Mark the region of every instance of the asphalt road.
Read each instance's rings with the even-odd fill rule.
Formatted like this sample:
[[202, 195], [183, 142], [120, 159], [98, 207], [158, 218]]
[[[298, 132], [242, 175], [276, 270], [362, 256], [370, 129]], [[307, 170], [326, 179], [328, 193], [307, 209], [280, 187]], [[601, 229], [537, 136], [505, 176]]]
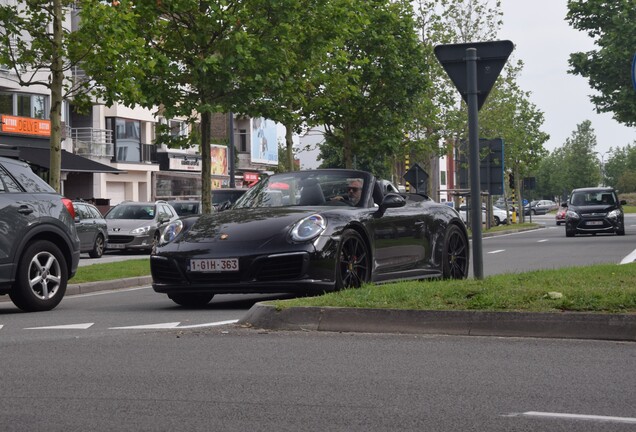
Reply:
[[[581, 340], [310, 332], [275, 332], [243, 328], [234, 324], [261, 296], [217, 296], [207, 308], [195, 310], [182, 309], [148, 287], [67, 297], [53, 312], [22, 314], [10, 303], [0, 303], [0, 363], [2, 370], [0, 429], [8, 431], [129, 430], [168, 431], [254, 430], [309, 431], [633, 431], [636, 426], [636, 365], [633, 343]], [[487, 272], [515, 271], [534, 257], [529, 267], [557, 266], [596, 260], [600, 254], [608, 262], [618, 263], [633, 249], [636, 227], [628, 227], [626, 237], [604, 236], [565, 238], [562, 226], [483, 240]], [[109, 254], [104, 259], [127, 259]]]
[[636, 380], [633, 344], [590, 341], [324, 333], [312, 332], [264, 332], [227, 326], [206, 329], [118, 331], [106, 334], [69, 331], [32, 343], [0, 339], [2, 372], [0, 428], [5, 431], [132, 430], [159, 431], [440, 431], [633, 431], [636, 426]]

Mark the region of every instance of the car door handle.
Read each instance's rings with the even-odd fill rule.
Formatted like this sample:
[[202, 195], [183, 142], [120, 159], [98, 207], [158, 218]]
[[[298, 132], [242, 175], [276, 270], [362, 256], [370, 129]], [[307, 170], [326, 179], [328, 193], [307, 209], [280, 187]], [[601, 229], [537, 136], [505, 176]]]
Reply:
[[34, 210], [30, 207], [25, 205], [19, 206], [18, 213], [26, 215], [32, 214]]

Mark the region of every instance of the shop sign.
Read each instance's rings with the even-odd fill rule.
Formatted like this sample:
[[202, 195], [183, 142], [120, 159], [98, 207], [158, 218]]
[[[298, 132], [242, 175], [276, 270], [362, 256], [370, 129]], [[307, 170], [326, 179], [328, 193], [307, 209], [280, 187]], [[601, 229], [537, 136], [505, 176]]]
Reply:
[[169, 157], [169, 170], [196, 171], [201, 171], [201, 160], [197, 157], [188, 157], [178, 158]]
[[256, 182], [259, 180], [258, 173], [246, 172], [244, 174], [244, 181], [251, 183]]
[[27, 135], [50, 136], [51, 127], [49, 120], [38, 119], [26, 117], [19, 117], [6, 115], [2, 115], [2, 130], [3, 132]]

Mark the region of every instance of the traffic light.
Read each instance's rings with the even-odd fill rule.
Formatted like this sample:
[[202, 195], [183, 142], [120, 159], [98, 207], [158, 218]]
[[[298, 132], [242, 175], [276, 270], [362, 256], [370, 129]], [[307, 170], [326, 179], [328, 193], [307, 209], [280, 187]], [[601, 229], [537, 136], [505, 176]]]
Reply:
[[509, 185], [510, 189], [515, 189], [514, 175], [515, 174], [511, 173], [509, 175]]

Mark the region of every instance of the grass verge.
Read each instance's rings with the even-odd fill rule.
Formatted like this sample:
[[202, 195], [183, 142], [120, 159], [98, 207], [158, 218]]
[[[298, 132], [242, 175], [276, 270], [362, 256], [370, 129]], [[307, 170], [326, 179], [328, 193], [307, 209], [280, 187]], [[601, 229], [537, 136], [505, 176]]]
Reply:
[[79, 267], [74, 277], [69, 282], [69, 284], [74, 284], [90, 282], [111, 280], [125, 278], [150, 275], [150, 269], [149, 258], [145, 258], [116, 262], [100, 264], [95, 264]]
[[279, 309], [304, 306], [431, 310], [467, 310], [549, 312], [569, 311], [613, 313], [636, 313], [636, 264], [619, 265], [604, 264], [585, 267], [576, 267], [553, 270], [546, 270], [515, 274], [507, 274], [487, 277], [482, 280], [446, 280], [414, 281], [377, 285], [366, 285], [359, 289], [350, 289], [319, 296], [269, 302]]

